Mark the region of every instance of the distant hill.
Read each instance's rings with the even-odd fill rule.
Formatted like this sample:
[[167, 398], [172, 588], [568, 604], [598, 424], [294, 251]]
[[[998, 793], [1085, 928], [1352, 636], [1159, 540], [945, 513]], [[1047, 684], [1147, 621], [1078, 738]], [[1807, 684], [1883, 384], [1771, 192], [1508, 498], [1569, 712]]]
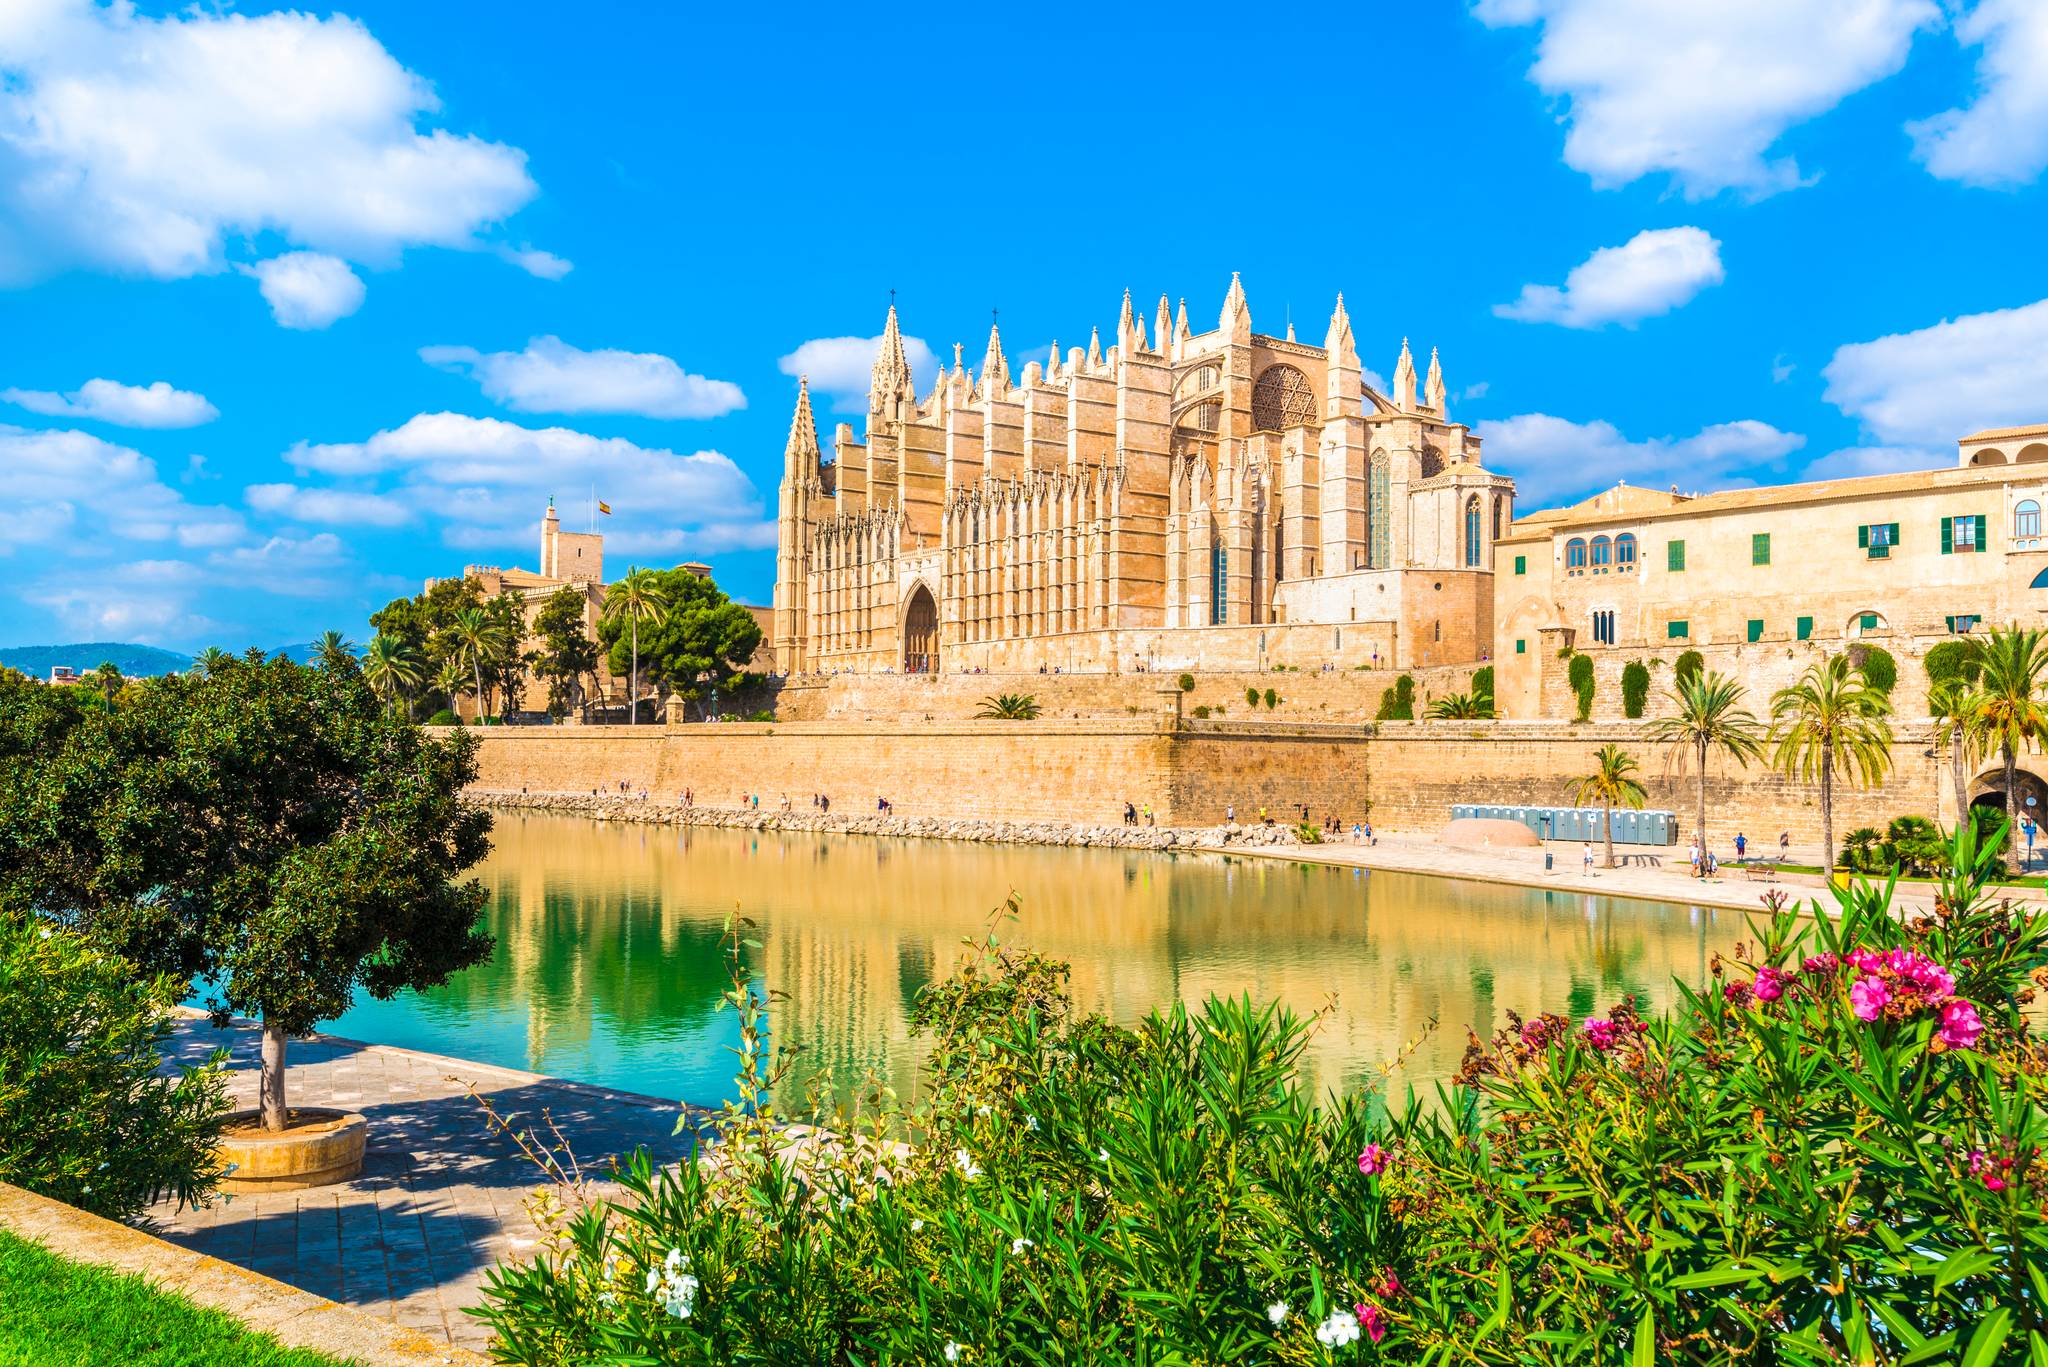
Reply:
[[127, 677], [152, 676], [188, 670], [193, 665], [193, 657], [177, 652], [134, 643], [91, 642], [59, 645], [0, 647], [0, 663], [34, 677], [46, 679], [54, 666], [69, 666], [83, 672], [110, 660]]

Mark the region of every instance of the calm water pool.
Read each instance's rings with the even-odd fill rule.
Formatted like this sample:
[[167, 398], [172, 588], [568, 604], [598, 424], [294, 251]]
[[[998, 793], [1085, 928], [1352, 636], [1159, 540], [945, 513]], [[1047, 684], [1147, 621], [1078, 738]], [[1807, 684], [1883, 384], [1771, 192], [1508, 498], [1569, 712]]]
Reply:
[[1731, 945], [1746, 924], [1740, 913], [1645, 901], [1249, 859], [605, 824], [577, 818], [500, 814], [494, 853], [480, 874], [493, 893], [487, 921], [499, 943], [493, 959], [433, 991], [359, 1005], [327, 1028], [334, 1033], [703, 1103], [729, 1096], [736, 1020], [713, 1009], [726, 983], [718, 942], [724, 916], [735, 908], [759, 922], [756, 968], [791, 997], [774, 1019], [779, 1040], [803, 1045], [803, 1072], [856, 1083], [870, 1071], [912, 1095], [920, 1057], [905, 1022], [917, 989], [950, 971], [1013, 889], [1024, 907], [1006, 937], [1070, 961], [1077, 1001], [1127, 1022], [1168, 1001], [1247, 992], [1310, 1012], [1332, 1006], [1309, 1050], [1309, 1067], [1319, 1088], [1358, 1086], [1437, 1022], [1394, 1078], [1424, 1089], [1456, 1070], [1470, 1025], [1484, 1034], [1509, 1011], [1590, 1013], [1633, 991], [1647, 1007], [1670, 1003], [1674, 975], [1698, 982], [1713, 951]]

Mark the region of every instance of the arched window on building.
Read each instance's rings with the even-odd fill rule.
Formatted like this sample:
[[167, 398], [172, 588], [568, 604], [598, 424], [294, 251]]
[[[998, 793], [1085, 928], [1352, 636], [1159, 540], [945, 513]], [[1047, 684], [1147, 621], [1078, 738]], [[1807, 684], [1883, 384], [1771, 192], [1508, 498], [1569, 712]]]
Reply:
[[1225, 622], [1227, 613], [1227, 560], [1220, 533], [1212, 539], [1210, 549], [1210, 572], [1211, 583], [1210, 624], [1221, 624]]
[[1603, 534], [1592, 539], [1590, 550], [1590, 564], [1597, 571], [1604, 571], [1611, 565], [1612, 546], [1609, 538]]
[[1370, 566], [1377, 569], [1389, 568], [1391, 560], [1390, 535], [1390, 485], [1389, 458], [1384, 450], [1375, 453], [1371, 459], [1368, 510]]
[[1492, 501], [1492, 537], [1497, 542], [1503, 534], [1503, 528], [1506, 500], [1504, 495], [1495, 495]]
[[1614, 562], [1617, 569], [1633, 569], [1637, 555], [1637, 541], [1632, 533], [1623, 533], [1616, 536], [1614, 543]]
[[1565, 561], [1568, 572], [1582, 572], [1586, 566], [1587, 554], [1587, 544], [1582, 538], [1574, 538], [1567, 542], [1565, 550]]
[[1279, 431], [1288, 427], [1316, 424], [1319, 414], [1315, 392], [1302, 372], [1289, 365], [1275, 364], [1262, 371], [1254, 385], [1251, 406], [1252, 423], [1255, 430]]
[[1475, 494], [1467, 499], [1465, 514], [1465, 564], [1469, 567], [1480, 566], [1482, 544], [1481, 499]]
[[2014, 510], [2013, 535], [2015, 539], [2038, 538], [2041, 534], [2041, 508], [2039, 503], [2031, 498], [2019, 501]]

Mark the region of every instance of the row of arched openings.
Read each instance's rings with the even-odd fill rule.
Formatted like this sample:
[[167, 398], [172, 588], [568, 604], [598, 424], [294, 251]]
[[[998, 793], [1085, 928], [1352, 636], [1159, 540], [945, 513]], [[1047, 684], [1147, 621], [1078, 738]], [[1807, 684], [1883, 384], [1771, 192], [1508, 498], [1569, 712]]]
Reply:
[[1611, 538], [1603, 534], [1590, 539], [1574, 538], [1566, 543], [1565, 556], [1567, 571], [1583, 571], [1589, 567], [1596, 569], [1632, 569], [1637, 562], [1638, 544], [1633, 533], [1622, 533]]

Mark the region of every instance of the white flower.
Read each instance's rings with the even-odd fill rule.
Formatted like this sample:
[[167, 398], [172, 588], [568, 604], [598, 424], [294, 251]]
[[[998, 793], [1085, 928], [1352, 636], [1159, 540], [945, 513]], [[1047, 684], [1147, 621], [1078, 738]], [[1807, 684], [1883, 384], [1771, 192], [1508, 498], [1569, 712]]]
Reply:
[[920, 1218], [913, 1220], [910, 1227], [913, 1233], [922, 1232], [925, 1222]]
[[651, 1268], [647, 1271], [644, 1289], [647, 1294], [652, 1295], [662, 1280], [662, 1276], [659, 1270]]
[[991, 1107], [985, 1103], [977, 1107], [976, 1114], [978, 1118], [985, 1118], [991, 1115]]
[[689, 1266], [689, 1261], [679, 1248], [672, 1247], [664, 1259], [664, 1267], [669, 1275], [673, 1276], [676, 1271]]
[[1286, 1320], [1290, 1312], [1290, 1305], [1284, 1301], [1278, 1301], [1267, 1307], [1267, 1314], [1270, 1321], [1276, 1328]]
[[40, 938], [45, 939], [51, 938], [53, 931], [49, 928], [45, 927], [40, 930]]
[[599, 1293], [598, 1299], [600, 1303], [609, 1307], [617, 1304], [618, 1300], [617, 1292], [611, 1289], [607, 1289]]
[[853, 1202], [850, 1196], [843, 1196], [839, 1199], [838, 1206], [839, 1210], [844, 1211], [850, 1208]]
[[947, 1362], [956, 1362], [960, 1360], [961, 1352], [961, 1345], [949, 1339], [943, 1347], [943, 1354]]
[[1317, 1341], [1325, 1347], [1333, 1348], [1346, 1346], [1357, 1341], [1360, 1336], [1360, 1327], [1358, 1319], [1352, 1312], [1340, 1309], [1333, 1312], [1316, 1330]]
[[1013, 1256], [1021, 1254], [1024, 1250], [1035, 1246], [1031, 1239], [1020, 1237], [1012, 1240], [1010, 1250]]
[[971, 1181], [979, 1177], [983, 1170], [977, 1165], [968, 1151], [963, 1148], [956, 1151], [954, 1158], [955, 1163], [967, 1180]]
[[1039, 1122], [1035, 1116], [1027, 1113], [1024, 1118], [1026, 1131], [1037, 1132], [1040, 1127]]
[[1097, 1157], [1099, 1161], [1106, 1164], [1110, 1161], [1110, 1157], [1106, 1148], [1099, 1148]]

